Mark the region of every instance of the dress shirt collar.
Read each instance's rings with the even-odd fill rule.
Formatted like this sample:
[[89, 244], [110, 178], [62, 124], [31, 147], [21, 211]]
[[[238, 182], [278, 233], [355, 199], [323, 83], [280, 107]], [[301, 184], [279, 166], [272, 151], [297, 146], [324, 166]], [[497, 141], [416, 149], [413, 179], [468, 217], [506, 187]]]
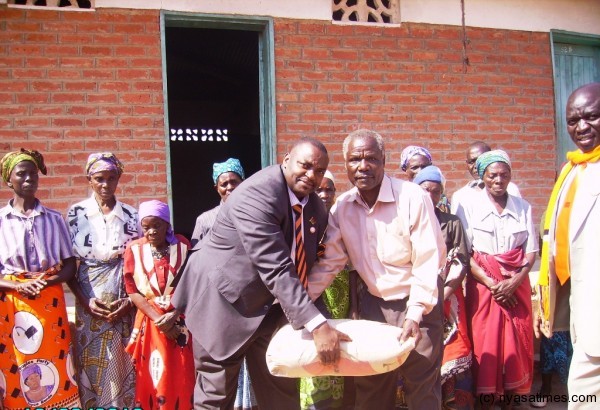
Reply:
[[303, 207], [307, 204], [309, 196], [309, 195], [306, 196], [301, 200], [300, 201], [290, 188], [286, 184], [290, 201], [290, 203], [292, 207], [295, 205], [299, 204]]
[[[7, 206], [0, 210], [0, 217], [6, 216], [10, 214], [21, 217], [24, 215], [14, 209], [12, 203], [14, 199], [10, 199]], [[45, 213], [45, 208], [42, 206], [40, 201], [36, 198], [36, 203], [33, 212], [27, 217], [36, 216], [40, 214]]]
[[480, 209], [479, 213], [482, 221], [486, 217], [491, 214], [503, 215], [508, 215], [517, 220], [518, 220], [519, 216], [519, 210], [517, 205], [513, 196], [509, 194], [506, 205], [502, 213], [503, 214], [498, 214], [498, 213], [490, 198], [489, 198], [486, 190], [484, 189], [478, 193], [480, 199], [481, 207], [477, 207]]
[[483, 190], [485, 188], [485, 184], [484, 183], [481, 179], [476, 179], [478, 180], [473, 180], [468, 183], [467, 186], [470, 188], [479, 188]]
[[[102, 217], [104, 217], [100, 210], [100, 207], [93, 193], [92, 195], [87, 201], [87, 213], [88, 217], [99, 215]], [[117, 218], [124, 222], [126, 221], [120, 201], [116, 200], [115, 206], [111, 212]]]
[[[396, 201], [392, 187], [391, 178], [385, 174], [384, 174], [382, 182], [379, 191], [377, 199], [373, 207], [374, 207], [377, 202], [394, 202]], [[355, 201], [365, 207], [369, 208], [360, 195], [359, 190], [355, 187], [353, 187], [349, 196], [350, 201]]]

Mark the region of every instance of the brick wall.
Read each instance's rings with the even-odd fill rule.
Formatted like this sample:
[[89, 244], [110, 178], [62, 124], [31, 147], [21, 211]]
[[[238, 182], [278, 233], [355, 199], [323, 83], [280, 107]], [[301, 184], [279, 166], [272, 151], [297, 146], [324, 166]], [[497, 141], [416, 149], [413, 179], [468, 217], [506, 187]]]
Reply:
[[[447, 178], [449, 194], [468, 181], [463, 154], [469, 142], [480, 139], [507, 150], [513, 159], [514, 180], [534, 207], [536, 217], [540, 215], [550, 191], [554, 175], [554, 138], [552, 68], [548, 34], [516, 31], [468, 28], [467, 33], [471, 42], [467, 51], [471, 66], [463, 73], [461, 31], [460, 27], [404, 24], [399, 28], [333, 25], [329, 23], [280, 19], [275, 22], [278, 158], [289, 148], [289, 142], [304, 134], [321, 138], [330, 149], [332, 168], [342, 189], [347, 188], [340, 145], [347, 132], [364, 126], [378, 131], [387, 139], [387, 171], [400, 177], [399, 160], [402, 148], [412, 143], [428, 147]], [[88, 195], [82, 168], [90, 151], [113, 150], [127, 166], [117, 194], [123, 200], [135, 205], [147, 198], [167, 199], [167, 184], [159, 20], [159, 11], [112, 10], [102, 9], [92, 12], [74, 12], [10, 9], [0, 6], [0, 153], [24, 146], [41, 150], [48, 160], [49, 176], [42, 178], [39, 196], [47, 205], [65, 211], [68, 205]], [[0, 190], [2, 203], [12, 194], [4, 184]]]
[[471, 65], [464, 74], [462, 60], [462, 31], [460, 27], [405, 24], [397, 28], [334, 25], [322, 22], [277, 21], [275, 28], [275, 47], [277, 82], [277, 122], [280, 156], [287, 148], [287, 143], [304, 134], [315, 135], [327, 143], [338, 184], [349, 187], [344, 174], [341, 144], [345, 135], [358, 128], [369, 128], [379, 131], [386, 140], [388, 173], [403, 177], [399, 167], [400, 153], [406, 145], [421, 145], [429, 149], [448, 180], [446, 190], [452, 193], [469, 179], [465, 163], [465, 149], [471, 141], [481, 140], [508, 151], [513, 162], [513, 179], [533, 206], [536, 217], [540, 215], [550, 193], [554, 175], [554, 116], [552, 66], [548, 34], [474, 28], [466, 29], [470, 43], [467, 52]]
[[[83, 169], [89, 153], [106, 150], [115, 152], [126, 166], [117, 194], [120, 199], [133, 204], [148, 198], [166, 199], [166, 165], [159, 17], [159, 11], [106, 10], [102, 9], [92, 12], [9, 9], [0, 6], [0, 154], [22, 147], [39, 150], [44, 154], [48, 167], [48, 176], [41, 177], [38, 197], [47, 205], [63, 212], [71, 204], [88, 196], [88, 190]], [[2, 184], [0, 202], [12, 197], [12, 191]]]

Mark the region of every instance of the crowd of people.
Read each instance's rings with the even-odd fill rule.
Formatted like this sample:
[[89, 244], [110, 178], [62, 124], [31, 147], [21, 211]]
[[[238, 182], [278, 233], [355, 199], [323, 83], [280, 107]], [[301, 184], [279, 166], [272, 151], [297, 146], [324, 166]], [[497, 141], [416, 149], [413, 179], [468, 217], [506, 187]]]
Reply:
[[[125, 167], [113, 153], [91, 153], [84, 168], [92, 196], [71, 206], [65, 214], [45, 207], [36, 196], [40, 175], [47, 172], [42, 153], [24, 149], [7, 153], [0, 162], [1, 177], [14, 196], [0, 212], [0, 410], [31, 408], [252, 409], [392, 409], [402, 406], [414, 409], [512, 408], [513, 403], [498, 398], [531, 393], [534, 368], [534, 334], [542, 337], [542, 394], [550, 394], [552, 372], [557, 372], [572, 394], [600, 396], [600, 318], [589, 314], [600, 301], [599, 251], [600, 205], [600, 83], [590, 83], [572, 92], [566, 107], [567, 129], [577, 149], [569, 153], [551, 194], [538, 237], [530, 206], [512, 179], [510, 154], [478, 140], [466, 150], [466, 165], [473, 179], [449, 198], [443, 173], [426, 147], [408, 146], [400, 156], [407, 181], [386, 174], [386, 149], [382, 135], [362, 128], [349, 134], [341, 146], [347, 177], [354, 187], [338, 196], [326, 146], [310, 136], [297, 140], [279, 165], [272, 165], [246, 178], [241, 162], [234, 158], [213, 165], [213, 183], [221, 200], [218, 206], [199, 215], [191, 239], [174, 233], [168, 205], [158, 200], [143, 201], [137, 209], [121, 202], [114, 196]], [[414, 337], [416, 347], [398, 369], [370, 376], [319, 376], [297, 379], [272, 376], [264, 357], [274, 332], [287, 323], [311, 333], [321, 364], [334, 367], [350, 337], [335, 328], [329, 318], [380, 321], [401, 328], [400, 343]], [[539, 251], [541, 256], [538, 290], [541, 297], [539, 312], [532, 310], [530, 274]], [[76, 320], [71, 334], [62, 283], [66, 283], [76, 299]], [[569, 408], [593, 408], [593, 403], [569, 403]], [[543, 408], [548, 398], [544, 396], [531, 405]]]

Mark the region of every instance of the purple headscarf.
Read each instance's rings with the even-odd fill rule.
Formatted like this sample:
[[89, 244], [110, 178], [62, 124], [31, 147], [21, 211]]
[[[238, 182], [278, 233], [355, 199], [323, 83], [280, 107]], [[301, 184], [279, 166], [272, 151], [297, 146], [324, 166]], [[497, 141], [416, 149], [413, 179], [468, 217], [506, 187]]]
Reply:
[[166, 235], [166, 239], [168, 243], [172, 245], [178, 242], [175, 236], [171, 225], [170, 216], [170, 211], [168, 205], [158, 200], [151, 200], [140, 203], [138, 212], [140, 224], [145, 217], [152, 216], [157, 217], [163, 220], [169, 224]]
[[426, 149], [422, 147], [410, 145], [403, 150], [401, 154], [400, 164], [403, 171], [406, 171], [408, 164], [409, 160], [415, 155], [421, 155], [429, 159], [430, 162], [432, 162], [432, 158], [430, 152]]
[[123, 173], [124, 167], [122, 163], [118, 159], [115, 155], [109, 152], [101, 152], [97, 153], [93, 153], [89, 155], [85, 168], [86, 175], [90, 176], [97, 172], [108, 171], [116, 171], [119, 176]]
[[24, 383], [27, 379], [29, 377], [33, 374], [38, 374], [41, 379], [42, 375], [41, 368], [36, 364], [30, 364], [21, 370], [21, 376]]

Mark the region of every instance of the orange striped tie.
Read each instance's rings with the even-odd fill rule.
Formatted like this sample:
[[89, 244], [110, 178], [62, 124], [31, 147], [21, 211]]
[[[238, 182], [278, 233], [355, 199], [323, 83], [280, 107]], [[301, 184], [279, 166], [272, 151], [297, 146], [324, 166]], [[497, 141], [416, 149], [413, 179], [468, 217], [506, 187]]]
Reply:
[[303, 209], [301, 205], [298, 204], [293, 206], [293, 210], [295, 215], [295, 265], [297, 273], [299, 277], [300, 281], [306, 289], [308, 285], [307, 270], [305, 252], [303, 241], [302, 226], [302, 213]]
[[571, 211], [581, 172], [585, 169], [586, 163], [580, 163], [575, 170], [575, 175], [568, 189], [561, 208], [557, 217], [555, 239], [556, 245], [555, 268], [556, 275], [562, 285], [570, 278], [570, 265], [569, 260], [570, 252], [569, 229]]

